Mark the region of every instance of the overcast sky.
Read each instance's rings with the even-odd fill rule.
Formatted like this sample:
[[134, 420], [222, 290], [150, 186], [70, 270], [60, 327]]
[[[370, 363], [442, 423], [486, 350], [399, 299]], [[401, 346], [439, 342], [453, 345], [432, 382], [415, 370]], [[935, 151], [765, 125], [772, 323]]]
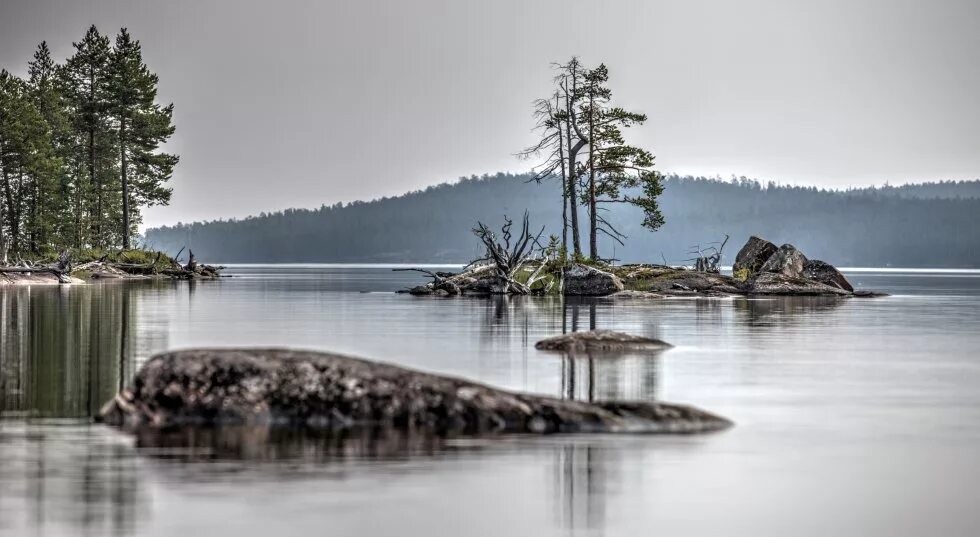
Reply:
[[629, 133], [632, 141], [653, 150], [663, 171], [711, 175], [744, 175], [761, 179], [834, 187], [980, 177], [980, 1], [942, 1], [624, 1], [374, 1], [340, 2], [171, 1], [165, 2], [0, 0], [0, 66], [22, 74], [37, 42], [46, 39], [60, 61], [92, 22], [111, 35], [124, 25], [142, 42], [147, 64], [160, 75], [160, 98], [175, 103], [177, 132], [168, 148], [180, 155], [171, 206], [147, 211], [147, 225], [245, 215], [293, 206], [306, 207], [396, 194], [468, 175], [527, 169], [513, 154], [533, 140], [530, 101], [549, 92], [550, 63], [578, 54], [586, 64], [607, 63], [616, 102], [649, 115], [648, 124]]

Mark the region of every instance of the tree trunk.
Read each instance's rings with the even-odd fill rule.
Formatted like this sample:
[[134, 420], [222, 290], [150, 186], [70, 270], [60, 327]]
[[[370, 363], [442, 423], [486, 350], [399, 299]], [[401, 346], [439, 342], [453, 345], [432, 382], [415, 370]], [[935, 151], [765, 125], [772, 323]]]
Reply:
[[[577, 178], [576, 163], [577, 154], [581, 147], [581, 139], [573, 147], [571, 133], [574, 120], [574, 108], [571, 96], [566, 88], [565, 94], [567, 119], [566, 124], [566, 137], [568, 145], [568, 189], [569, 207], [571, 215], [570, 222], [572, 230], [573, 254], [576, 258], [581, 256], [581, 246], [578, 222]], [[576, 91], [575, 71], [573, 66], [572, 75], [572, 81], [573, 85], [572, 94]]]
[[120, 120], [120, 149], [121, 165], [120, 169], [121, 173], [122, 197], [122, 233], [123, 249], [126, 250], [130, 249], [130, 209], [129, 204], [130, 200], [129, 189], [127, 174], [126, 143], [125, 137], [126, 131], [126, 126], [125, 117]]
[[[567, 255], [568, 249], [568, 178], [566, 171], [566, 166], [564, 148], [565, 141], [560, 120], [556, 126], [559, 138], [558, 142], [559, 158], [561, 168], [562, 208], [562, 238], [563, 256]], [[556, 99], [555, 110], [560, 110], [559, 96], [556, 92]]]
[[590, 258], [594, 261], [598, 259], [597, 235], [596, 193], [595, 191], [594, 142], [595, 113], [594, 106], [594, 94], [590, 89], [589, 96], [589, 136], [590, 140], [589, 147], [588, 163], [589, 169], [589, 201], [590, 223]]

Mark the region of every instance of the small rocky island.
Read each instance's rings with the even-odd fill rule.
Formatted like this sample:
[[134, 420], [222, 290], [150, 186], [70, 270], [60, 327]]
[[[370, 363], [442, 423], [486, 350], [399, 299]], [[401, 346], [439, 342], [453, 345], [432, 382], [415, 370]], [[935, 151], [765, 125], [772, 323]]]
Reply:
[[514, 290], [525, 291], [518, 294], [559, 294], [567, 296], [613, 296], [625, 298], [765, 296], [879, 296], [869, 291], [856, 291], [843, 274], [828, 262], [810, 259], [790, 243], [779, 246], [753, 235], [737, 254], [731, 276], [721, 274], [717, 268], [694, 268], [652, 264], [636, 264], [616, 265], [596, 263], [559, 263], [552, 259], [525, 259], [518, 263], [511, 258], [469, 266], [459, 273], [421, 271], [432, 277], [433, 281], [404, 291], [414, 295], [469, 295], [514, 294]]
[[152, 280], [169, 279], [186, 280], [218, 278], [223, 267], [199, 263], [190, 250], [186, 264], [176, 260], [182, 251], [173, 257], [160, 252], [149, 252], [142, 250], [131, 250], [103, 254], [97, 258], [91, 258], [75, 264], [70, 250], [65, 250], [52, 262], [20, 260], [13, 264], [0, 263], [0, 285], [78, 284], [91, 280]]
[[340, 428], [373, 427], [447, 434], [514, 433], [664, 433], [685, 434], [715, 431], [731, 427], [731, 421], [691, 406], [656, 402], [622, 401], [589, 403], [508, 391], [457, 378], [421, 372], [401, 367], [333, 354], [275, 349], [203, 349], [171, 352], [155, 356], [144, 364], [131, 384], [103, 407], [98, 419], [108, 424], [133, 429], [193, 425], [250, 425]]

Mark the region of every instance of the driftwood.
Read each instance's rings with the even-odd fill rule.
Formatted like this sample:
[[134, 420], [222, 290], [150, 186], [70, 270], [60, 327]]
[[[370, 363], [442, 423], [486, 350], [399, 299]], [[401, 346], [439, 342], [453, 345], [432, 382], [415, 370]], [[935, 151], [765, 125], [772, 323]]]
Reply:
[[454, 274], [441, 272], [433, 272], [425, 269], [417, 268], [396, 268], [392, 271], [413, 271], [423, 273], [433, 278], [432, 286], [433, 290], [442, 290], [451, 295], [456, 295], [460, 294], [460, 289], [457, 284], [447, 279]]
[[45, 266], [33, 266], [30, 262], [22, 260], [18, 262], [18, 266], [12, 266], [0, 267], [0, 273], [24, 273], [28, 274], [37, 273], [50, 273], [55, 275], [60, 283], [71, 283], [70, 273], [72, 270], [70, 251], [66, 250], [60, 254], [58, 259], [55, 263]]
[[[512, 246], [513, 236], [511, 230], [514, 221], [504, 216], [505, 223], [501, 229], [503, 242], [498, 240], [496, 234], [480, 221], [473, 232], [486, 248], [486, 255], [471, 262], [468, 267], [489, 262], [494, 268], [497, 281], [493, 292], [500, 294], [529, 294], [531, 286], [542, 277], [540, 273], [546, 264], [543, 255], [537, 255], [544, 252], [539, 240], [544, 231], [544, 227], [535, 235], [531, 234], [528, 214], [525, 210], [520, 234]], [[530, 275], [524, 284], [515, 279], [519, 271], [532, 261], [538, 261], [539, 265]]]
[[716, 273], [720, 272], [719, 264], [722, 258], [722, 252], [729, 239], [729, 235], [726, 234], [724, 241], [711, 243], [708, 247], [702, 248], [700, 244], [692, 246], [688, 253], [691, 254], [697, 254], [695, 258], [689, 259], [686, 261], [693, 261], [695, 270], [699, 272], [711, 272]]

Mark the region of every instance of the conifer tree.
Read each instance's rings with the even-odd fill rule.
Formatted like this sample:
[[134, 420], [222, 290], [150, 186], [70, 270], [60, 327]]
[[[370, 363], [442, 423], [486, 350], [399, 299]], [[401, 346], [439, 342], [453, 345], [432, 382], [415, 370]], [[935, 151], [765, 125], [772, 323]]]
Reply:
[[109, 187], [114, 178], [111, 168], [114, 151], [114, 142], [107, 113], [108, 71], [111, 52], [109, 38], [101, 34], [93, 24], [88, 30], [82, 40], [73, 44], [76, 51], [67, 61], [62, 73], [69, 103], [75, 137], [75, 159], [79, 160], [78, 172], [83, 173], [87, 182], [80, 177], [76, 178], [81, 195], [76, 201], [76, 216], [80, 235], [76, 238], [77, 246], [88, 244], [101, 247], [109, 245], [105, 223]]
[[45, 148], [58, 161], [49, 163], [48, 172], [38, 184], [35, 193], [35, 205], [32, 209], [35, 222], [32, 227], [32, 251], [37, 252], [42, 245], [52, 242], [63, 244], [70, 235], [70, 210], [67, 201], [69, 197], [69, 182], [64, 169], [64, 161], [68, 153], [71, 132], [66, 113], [65, 102], [57, 81], [57, 68], [46, 42], [41, 42], [28, 66], [29, 78], [27, 82], [31, 99], [44, 121], [50, 135], [50, 147]]
[[144, 62], [139, 41], [133, 39], [125, 27], [117, 36], [110, 63], [110, 81], [108, 87], [109, 112], [114, 122], [118, 147], [118, 166], [121, 189], [121, 215], [120, 230], [123, 248], [130, 249], [130, 239], [134, 232], [134, 225], [139, 219], [139, 206], [144, 205], [166, 204], [170, 200], [171, 189], [166, 186], [178, 161], [178, 156], [157, 151], [160, 145], [168, 140], [175, 130], [172, 122], [173, 104], [162, 106], [156, 103], [158, 76], [150, 71]]
[[583, 93], [579, 113], [589, 142], [587, 167], [588, 179], [582, 202], [588, 207], [590, 219], [590, 259], [599, 259], [597, 235], [601, 232], [621, 244], [624, 236], [600, 215], [600, 204], [611, 203], [627, 203], [640, 207], [644, 213], [643, 227], [652, 230], [658, 229], [664, 222], [657, 200], [663, 190], [661, 174], [653, 169], [654, 157], [648, 150], [626, 144], [622, 129], [644, 124], [647, 115], [609, 106], [613, 94], [608, 86], [608, 70], [602, 63], [597, 68], [587, 70], [583, 76]]

